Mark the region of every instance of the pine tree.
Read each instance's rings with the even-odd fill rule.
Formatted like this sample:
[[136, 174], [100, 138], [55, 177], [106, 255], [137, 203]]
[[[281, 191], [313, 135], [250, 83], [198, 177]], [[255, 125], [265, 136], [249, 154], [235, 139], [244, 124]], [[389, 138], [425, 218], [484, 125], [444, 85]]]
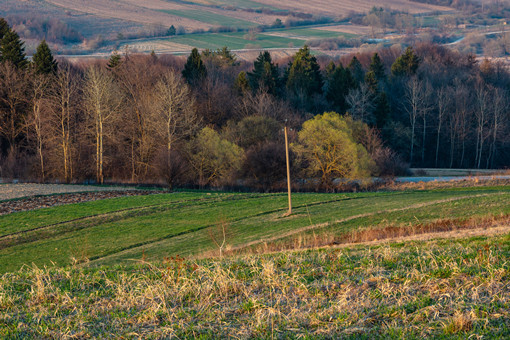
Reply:
[[182, 75], [191, 86], [195, 86], [205, 79], [207, 75], [207, 71], [198, 51], [195, 47], [188, 58], [183, 71], [182, 70]]
[[10, 32], [10, 27], [7, 22], [4, 18], [0, 18], [0, 41], [9, 30]]
[[390, 117], [390, 107], [388, 101], [387, 96], [385, 92], [380, 92], [375, 99], [375, 105], [374, 109], [373, 114], [375, 118], [377, 128], [381, 129], [385, 126], [388, 121]]
[[234, 83], [234, 88], [236, 92], [240, 95], [242, 95], [250, 90], [250, 85], [247, 76], [246, 72], [242, 71], [243, 72], [240, 72]]
[[118, 51], [114, 51], [111, 56], [107, 65], [108, 68], [112, 70], [119, 66], [122, 62], [122, 58]]
[[333, 105], [335, 110], [340, 113], [344, 113], [347, 110], [346, 97], [351, 89], [355, 88], [355, 82], [351, 74], [350, 70], [345, 68], [340, 64], [336, 67], [332, 62], [326, 67], [326, 72], [328, 76], [328, 84], [327, 88], [326, 97]]
[[302, 95], [311, 96], [314, 94], [320, 94], [322, 91], [323, 81], [319, 65], [315, 57], [311, 55], [310, 51], [307, 45], [306, 45], [296, 53], [291, 64], [287, 72], [288, 75], [286, 84], [288, 89], [296, 95]]
[[24, 69], [28, 65], [28, 61], [26, 58], [24, 43], [20, 39], [17, 33], [13, 30], [9, 30], [0, 41], [0, 53], [2, 62], [10, 62], [17, 68]]
[[355, 82], [358, 84], [362, 82], [364, 78], [364, 72], [361, 64], [355, 55], [351, 60], [348, 66], [348, 67]]
[[369, 88], [373, 93], [377, 93], [379, 90], [379, 82], [376, 76], [374, 71], [370, 71], [365, 74], [365, 82]]
[[377, 80], [381, 80], [385, 78], [386, 77], [385, 70], [384, 66], [377, 52], [372, 57], [370, 67], [369, 65], [369, 70], [373, 72], [375, 77]]
[[254, 90], [262, 89], [262, 90], [274, 95], [278, 95], [280, 88], [280, 80], [278, 66], [273, 63], [270, 53], [267, 51], [265, 51], [260, 53], [256, 60], [254, 62], [254, 67], [252, 71], [247, 73], [251, 88]]
[[50, 49], [48, 45], [44, 39], [39, 45], [36, 50], [36, 52], [33, 57], [33, 62], [36, 73], [41, 74], [56, 74], [57, 72], [58, 64], [54, 58]]
[[419, 66], [420, 62], [420, 58], [416, 55], [411, 47], [407, 47], [404, 53], [396, 59], [391, 68], [391, 71], [394, 76], [401, 76], [405, 75], [409, 76], [415, 74]]
[[169, 29], [167, 31], [167, 35], [172, 36], [176, 35], [176, 29], [174, 25], [171, 25]]

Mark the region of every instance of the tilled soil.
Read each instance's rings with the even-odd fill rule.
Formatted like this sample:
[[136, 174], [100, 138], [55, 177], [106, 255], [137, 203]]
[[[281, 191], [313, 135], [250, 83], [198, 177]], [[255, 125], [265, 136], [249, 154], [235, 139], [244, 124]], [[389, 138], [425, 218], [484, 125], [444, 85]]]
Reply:
[[119, 191], [135, 190], [134, 188], [118, 187], [104, 187], [85, 185], [50, 184], [22, 183], [9, 183], [0, 185], [0, 201], [33, 196], [57, 194], [85, 192], [112, 191]]
[[[27, 191], [23, 192], [26, 194], [21, 196], [22, 198], [0, 202], [0, 215], [3, 215], [15, 212], [38, 209], [60, 205], [99, 200], [118, 197], [145, 195], [157, 193], [161, 193], [163, 191], [151, 190], [142, 190], [126, 189], [122, 190], [118, 189], [106, 191], [75, 192], [67, 193], [52, 192], [50, 187], [42, 191], [40, 187], [35, 194], [40, 196], [34, 196], [34, 194], [30, 197], [26, 197]], [[0, 185], [0, 198], [3, 199], [2, 192], [4, 185]], [[100, 190], [104, 188], [93, 188], [96, 190]], [[92, 189], [89, 187], [80, 187], [85, 188]], [[75, 186], [66, 186], [70, 188]]]

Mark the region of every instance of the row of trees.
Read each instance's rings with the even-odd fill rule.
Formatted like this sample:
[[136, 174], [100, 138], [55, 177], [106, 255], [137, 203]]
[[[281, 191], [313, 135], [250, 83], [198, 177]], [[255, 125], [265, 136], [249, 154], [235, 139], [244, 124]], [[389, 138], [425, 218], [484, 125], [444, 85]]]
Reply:
[[263, 52], [252, 64], [241, 62], [227, 48], [199, 53], [195, 48], [186, 61], [174, 56], [114, 55], [107, 61], [92, 61], [73, 65], [62, 59], [57, 64], [45, 42], [41, 43], [31, 61], [27, 61], [19, 37], [7, 45], [5, 37], [18, 35], [7, 27], [0, 44], [0, 108], [1, 176], [63, 181], [104, 180], [139, 182], [154, 182], [165, 179], [168, 184], [220, 185], [242, 183], [267, 189], [283, 183], [285, 161], [281, 128], [286, 123], [291, 129], [293, 173], [306, 179], [316, 177], [322, 187], [330, 186], [335, 177], [355, 178], [400, 173], [405, 167], [400, 157], [415, 166], [498, 167], [508, 165], [508, 72], [499, 65], [485, 61], [479, 65], [471, 57], [454, 53], [435, 45], [424, 45], [402, 51], [387, 48], [376, 53], [345, 57], [336, 61], [315, 57], [305, 45], [281, 67], [273, 61], [269, 52]]

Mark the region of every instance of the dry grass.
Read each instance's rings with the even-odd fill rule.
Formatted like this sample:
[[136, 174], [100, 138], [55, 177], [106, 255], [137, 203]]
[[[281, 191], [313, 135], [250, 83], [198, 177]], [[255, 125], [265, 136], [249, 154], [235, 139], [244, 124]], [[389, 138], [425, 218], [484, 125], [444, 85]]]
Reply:
[[[374, 245], [382, 243], [437, 239], [445, 238], [450, 239], [477, 236], [482, 236], [506, 234], [510, 232], [510, 215], [502, 215], [463, 219], [441, 219], [428, 224], [404, 225], [397, 225], [389, 224], [383, 227], [358, 229], [340, 236], [327, 232], [313, 231], [308, 233], [298, 232], [288, 236], [283, 235], [271, 240], [253, 243], [242, 247], [231, 249], [225, 253], [228, 255], [253, 254], [263, 254], [276, 253], [287, 250], [308, 249], [314, 249], [324, 247], [349, 247], [357, 244]], [[216, 253], [203, 253], [204, 258], [214, 256]]]
[[348, 249], [336, 249], [200, 261], [190, 261], [176, 256], [156, 265], [143, 261], [131, 267], [89, 269], [77, 266], [69, 268], [26, 268], [0, 277], [0, 337], [101, 338], [157, 338], [161, 337], [192, 338], [300, 338], [304, 337], [381, 338], [393, 337], [406, 338], [441, 337], [457, 338], [506, 337], [510, 335], [510, 237], [503, 237], [463, 241], [439, 241], [401, 245]]

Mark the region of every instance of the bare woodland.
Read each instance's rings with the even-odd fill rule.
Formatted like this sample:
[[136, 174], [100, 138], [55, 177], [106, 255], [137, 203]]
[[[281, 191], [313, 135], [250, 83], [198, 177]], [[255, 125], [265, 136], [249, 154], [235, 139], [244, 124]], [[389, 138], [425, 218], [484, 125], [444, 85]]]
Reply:
[[[303, 150], [311, 142], [300, 135], [304, 123], [325, 112], [336, 111], [342, 117], [353, 117], [338, 125], [345, 126], [345, 137], [331, 136], [329, 145], [327, 150], [356, 150], [358, 144], [371, 159], [364, 161], [370, 168], [356, 171], [364, 176], [383, 176], [403, 173], [407, 167], [501, 168], [508, 166], [510, 159], [510, 143], [508, 131], [510, 74], [504, 65], [485, 60], [477, 63], [472, 56], [429, 44], [414, 46], [417, 68], [401, 71], [393, 66], [406, 51], [396, 55], [394, 49], [380, 50], [376, 59], [372, 53], [358, 54], [359, 68], [353, 65], [353, 55], [334, 60], [324, 57], [311, 60], [317, 63], [317, 89], [299, 85], [300, 78], [293, 79], [292, 88], [285, 86], [299, 69], [289, 71], [299, 58], [311, 58], [301, 51], [293, 58], [267, 63], [265, 76], [277, 77], [267, 86], [253, 86], [257, 68], [251, 63], [237, 61], [234, 54], [209, 53], [201, 56], [206, 72], [201, 78], [192, 82], [182, 75], [183, 59], [171, 56], [122, 55], [115, 66], [101, 60], [71, 64], [64, 59], [58, 59], [58, 71], [54, 74], [38, 74], [31, 68], [19, 68], [8, 62], [0, 62], [0, 177], [50, 182], [94, 182], [165, 183], [171, 186], [180, 185], [216, 186], [240, 184], [270, 190], [282, 185], [285, 174], [282, 129], [285, 124], [291, 128], [293, 176], [305, 178], [313, 177], [331, 180], [336, 177], [357, 177], [343, 170], [338, 173], [310, 172], [312, 162], [304, 157], [311, 149]], [[342, 81], [332, 81], [335, 67], [349, 73], [346, 82], [347, 90], [336, 89]], [[345, 170], [346, 157], [329, 166]], [[341, 101], [330, 101], [335, 95], [342, 96]]]

